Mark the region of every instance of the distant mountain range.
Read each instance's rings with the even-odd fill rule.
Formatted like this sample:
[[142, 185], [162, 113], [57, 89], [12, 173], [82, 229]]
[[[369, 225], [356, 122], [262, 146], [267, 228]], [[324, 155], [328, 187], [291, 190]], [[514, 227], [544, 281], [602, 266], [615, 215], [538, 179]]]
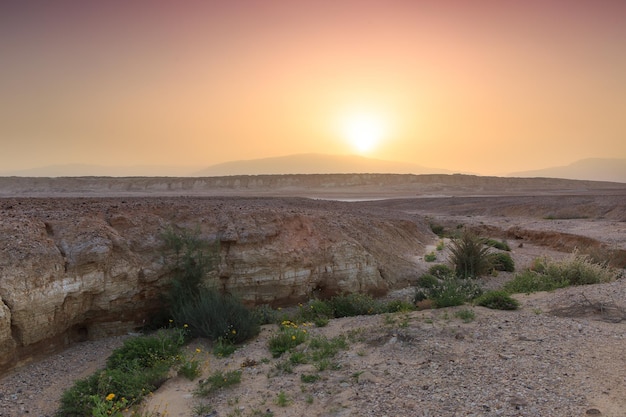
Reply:
[[506, 175], [512, 177], [536, 177], [557, 178], [583, 180], [608, 181], [626, 183], [626, 159], [608, 158], [589, 158], [580, 160], [568, 165], [528, 171], [515, 172]]
[[[320, 174], [373, 173], [406, 174], [451, 174], [455, 173], [474, 174], [470, 172], [457, 172], [444, 169], [421, 166], [416, 164], [376, 159], [353, 155], [335, 155], [310, 153], [258, 159], [232, 161], [207, 167], [146, 165], [130, 166], [107, 166], [83, 164], [58, 165], [14, 171], [0, 172], [0, 176], [39, 177], [82, 177], [91, 176], [114, 177], [206, 177], [244, 175]], [[569, 165], [536, 170], [515, 172], [503, 175], [511, 177], [538, 177], [619, 182], [626, 183], [626, 159], [591, 158], [577, 161]]]
[[454, 172], [448, 170], [421, 166], [415, 164], [368, 158], [354, 155], [333, 155], [309, 153], [259, 159], [234, 161], [213, 165], [205, 169], [195, 172], [193, 176], [215, 176], [248, 175], [302, 174], [333, 174], [356, 173], [382, 173], [405, 174], [450, 174]]

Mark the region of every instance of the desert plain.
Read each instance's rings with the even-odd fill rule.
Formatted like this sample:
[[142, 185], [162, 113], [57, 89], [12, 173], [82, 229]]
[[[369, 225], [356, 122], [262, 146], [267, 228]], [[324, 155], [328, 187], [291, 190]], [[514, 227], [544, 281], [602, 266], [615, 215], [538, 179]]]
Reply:
[[[309, 329], [312, 334], [352, 336], [349, 348], [337, 355], [338, 369], [320, 372], [321, 378], [312, 384], [301, 383], [300, 374], [312, 372], [311, 365], [297, 365], [291, 373], [275, 373], [280, 360], [271, 359], [266, 342], [277, 326], [265, 325], [260, 335], [227, 358], [212, 357], [210, 342], [196, 339], [188, 348], [203, 351], [206, 374], [219, 369], [243, 369], [242, 384], [201, 400], [192, 395], [196, 382], [173, 376], [144, 404], [145, 415], [192, 416], [200, 403], [210, 404], [214, 415], [339, 416], [626, 416], [626, 279], [626, 184], [539, 178], [531, 179], [441, 175], [432, 176], [347, 174], [202, 178], [0, 178], [0, 296], [2, 300], [2, 375], [0, 379], [0, 416], [53, 416], [64, 388], [102, 366], [107, 355], [159, 307], [155, 301], [166, 277], [158, 265], [159, 232], [169, 225], [199, 228], [201, 234], [222, 241], [219, 281], [227, 291], [238, 291], [246, 302], [290, 308], [314, 295], [326, 296], [341, 292], [362, 291], [381, 297], [411, 299], [413, 282], [433, 264], [423, 259], [441, 240], [430, 230], [433, 223], [451, 229], [470, 228], [484, 236], [508, 241], [517, 271], [530, 266], [536, 257], [548, 256], [560, 259], [576, 251], [610, 262], [616, 270], [615, 282], [516, 296], [522, 307], [515, 311], [498, 311], [469, 305], [476, 318], [467, 323], [454, 316], [460, 308], [430, 309], [395, 315], [365, 316], [331, 320], [327, 327]], [[504, 273], [479, 279], [484, 288], [498, 288], [513, 275]], [[284, 408], [274, 401], [281, 391], [290, 399]], [[447, 251], [442, 250], [436, 262], [446, 263]]]

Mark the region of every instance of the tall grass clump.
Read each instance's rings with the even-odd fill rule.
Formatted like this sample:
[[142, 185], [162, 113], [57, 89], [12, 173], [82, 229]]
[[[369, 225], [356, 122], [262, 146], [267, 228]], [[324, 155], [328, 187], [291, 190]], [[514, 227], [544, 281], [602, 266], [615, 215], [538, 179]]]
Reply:
[[170, 317], [177, 323], [187, 324], [191, 337], [207, 337], [212, 340], [227, 340], [233, 343], [240, 343], [258, 334], [259, 330], [259, 317], [243, 305], [238, 298], [230, 294], [221, 293], [207, 283], [209, 276], [215, 269], [219, 248], [217, 244], [212, 244], [200, 238], [199, 234], [186, 231], [178, 232], [170, 229], [165, 232], [163, 237], [167, 254], [166, 258], [172, 262], [171, 274], [173, 278], [166, 298]]
[[540, 291], [548, 291], [573, 285], [584, 285], [608, 282], [614, 280], [617, 274], [614, 269], [605, 264], [600, 264], [592, 262], [588, 256], [575, 252], [566, 258], [559, 261], [546, 257], [536, 259], [532, 267], [515, 275], [514, 279], [506, 283], [502, 289], [510, 293], [528, 293]]
[[489, 247], [484, 244], [484, 240], [469, 230], [465, 230], [459, 237], [452, 239], [450, 247], [451, 257], [451, 261], [455, 268], [457, 277], [462, 278], [475, 278], [485, 274], [492, 268], [489, 259]]

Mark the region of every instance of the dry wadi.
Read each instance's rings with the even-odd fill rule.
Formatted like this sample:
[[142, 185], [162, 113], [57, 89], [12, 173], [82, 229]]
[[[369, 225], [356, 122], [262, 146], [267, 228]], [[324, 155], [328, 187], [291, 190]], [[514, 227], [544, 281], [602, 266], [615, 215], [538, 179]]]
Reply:
[[[216, 370], [242, 369], [242, 383], [202, 400], [191, 395], [197, 383], [173, 375], [143, 405], [143, 415], [191, 416], [205, 402], [213, 409], [211, 416], [548, 416], [626, 416], [626, 184], [581, 181], [438, 175], [431, 176], [349, 174], [204, 178], [0, 178], [0, 416], [53, 416], [64, 388], [102, 366], [108, 354], [160, 307], [159, 297], [167, 278], [159, 254], [161, 232], [168, 227], [195, 228], [204, 237], [221, 242], [216, 282], [226, 291], [237, 292], [247, 304], [294, 308], [313, 295], [322, 297], [344, 292], [364, 292], [378, 297], [411, 300], [414, 281], [432, 265], [423, 258], [440, 242], [430, 226], [472, 229], [482, 235], [508, 241], [517, 270], [530, 266], [537, 256], [563, 258], [576, 251], [606, 258], [616, 268], [615, 282], [517, 296], [522, 308], [505, 312], [472, 306], [334, 319], [325, 327], [310, 327], [309, 332], [329, 336], [346, 335], [350, 344], [336, 356], [337, 369], [323, 371], [312, 384], [300, 381], [312, 365], [296, 365], [291, 373], [276, 373], [280, 359], [271, 358], [266, 343], [278, 326], [264, 325], [260, 334], [226, 358], [214, 357], [208, 340], [194, 340], [187, 348], [201, 356], [204, 376]], [[512, 276], [509, 272], [479, 279], [484, 288], [498, 288]], [[458, 309], [471, 309], [475, 316], [469, 323], [457, 318]], [[436, 262], [446, 262], [447, 252], [442, 250]], [[287, 401], [279, 405], [276, 397], [282, 392]]]

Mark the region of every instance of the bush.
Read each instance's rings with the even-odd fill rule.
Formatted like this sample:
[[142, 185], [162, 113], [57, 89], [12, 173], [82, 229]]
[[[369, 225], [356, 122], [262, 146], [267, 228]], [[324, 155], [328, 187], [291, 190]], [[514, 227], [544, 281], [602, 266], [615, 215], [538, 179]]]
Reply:
[[431, 289], [432, 289], [439, 285], [439, 280], [436, 276], [429, 274], [424, 274], [417, 279], [416, 286], [413, 300], [414, 304], [429, 298]]
[[307, 339], [307, 333], [305, 329], [300, 329], [298, 325], [290, 321], [284, 321], [281, 325], [279, 333], [270, 338], [268, 344], [269, 349], [273, 357], [279, 357], [284, 353], [289, 351], [303, 342]]
[[440, 308], [461, 305], [481, 295], [482, 290], [478, 284], [468, 279], [453, 277], [448, 277], [438, 282], [438, 285], [431, 289], [428, 298], [432, 299], [435, 307]]
[[424, 260], [427, 262], [433, 262], [437, 260], [437, 257], [435, 253], [434, 252], [430, 252], [424, 256]]
[[498, 241], [494, 239], [486, 239], [484, 242], [485, 245], [496, 248], [497, 249], [505, 251], [511, 251], [510, 247], [506, 241]]
[[489, 253], [489, 247], [484, 245], [484, 240], [472, 232], [465, 230], [460, 237], [453, 239], [450, 246], [451, 260], [455, 268], [456, 275], [461, 278], [475, 278], [484, 274], [490, 270]]
[[438, 265], [434, 265], [429, 268], [428, 273], [437, 278], [443, 278], [451, 275], [455, 272], [447, 265], [443, 264], [436, 264]]
[[217, 371], [205, 379], [201, 381], [195, 392], [195, 395], [200, 396], [207, 396], [215, 391], [241, 383], [242, 370], [238, 370], [225, 372]]
[[499, 271], [514, 272], [515, 268], [515, 263], [510, 254], [506, 253], [498, 252], [500, 253], [493, 253], [489, 254], [489, 261], [493, 269]]
[[504, 284], [503, 290], [509, 293], [529, 293], [543, 291], [550, 291], [568, 286], [570, 284], [560, 279], [554, 279], [554, 277], [528, 269], [514, 275], [513, 279]]
[[504, 290], [510, 293], [527, 293], [541, 291], [549, 291], [571, 285], [581, 285], [594, 284], [612, 281], [616, 276], [616, 271], [604, 264], [597, 264], [592, 262], [587, 256], [581, 255], [576, 252], [560, 262], [547, 258], [539, 258], [535, 260], [532, 268], [515, 275], [514, 279], [508, 282], [504, 286]]
[[369, 295], [360, 293], [350, 293], [352, 294], [338, 295], [330, 299], [329, 302], [333, 309], [333, 316], [337, 318], [342, 317], [349, 317], [361, 315], [367, 315], [378, 314], [384, 310], [382, 304]]
[[[178, 361], [184, 340], [184, 331], [179, 329], [163, 330], [151, 336], [143, 336], [127, 339], [121, 347], [113, 351], [107, 361], [106, 368], [82, 380], [77, 381], [72, 387], [64, 392], [61, 399], [61, 403], [57, 416], [70, 417], [80, 417], [95, 414], [94, 407], [105, 405], [111, 409], [117, 409], [123, 404], [125, 408], [141, 401], [143, 397], [160, 386], [167, 378], [170, 367]], [[111, 400], [105, 400], [110, 394], [114, 394]]]
[[188, 324], [191, 336], [198, 337], [205, 337], [211, 340], [225, 339], [233, 343], [240, 343], [253, 337], [258, 334], [260, 328], [255, 314], [244, 306], [238, 298], [228, 294], [220, 294], [215, 289], [201, 287], [197, 289], [195, 294], [184, 301], [180, 301], [172, 306], [171, 315], [176, 322]]
[[329, 319], [334, 317], [334, 311], [333, 307], [329, 301], [322, 300], [316, 299], [311, 299], [307, 304], [300, 307], [298, 313], [298, 319], [302, 321], [312, 321], [316, 323], [328, 322], [328, 318]]
[[392, 300], [387, 303], [384, 308], [384, 311], [388, 313], [402, 312], [406, 312], [415, 310], [415, 305], [409, 302], [401, 300]]
[[208, 338], [212, 340], [226, 339], [234, 343], [240, 343], [258, 334], [259, 326], [258, 316], [244, 306], [239, 299], [232, 295], [219, 293], [216, 289], [208, 287], [205, 282], [214, 267], [218, 252], [218, 247], [200, 239], [198, 233], [182, 232], [177, 233], [171, 229], [164, 234], [165, 247], [171, 254], [166, 259], [173, 259], [172, 273], [173, 277], [167, 298], [170, 316], [178, 323], [184, 323], [188, 325], [191, 336]]
[[438, 236], [440, 237], [444, 237], [445, 235], [445, 230], [444, 226], [440, 225], [441, 224], [430, 223], [430, 227], [432, 232]]
[[136, 337], [127, 339], [121, 347], [114, 350], [107, 360], [107, 368], [131, 371], [138, 369], [153, 367], [164, 362], [172, 365], [178, 356], [185, 341], [184, 331], [180, 329], [161, 330], [152, 335]]
[[475, 298], [481, 294], [482, 290], [478, 284], [470, 280], [459, 278], [451, 274], [439, 279], [430, 274], [426, 274], [419, 277], [414, 296], [414, 304], [427, 299], [432, 300], [435, 307], [439, 308], [460, 305]]
[[489, 291], [480, 297], [476, 300], [476, 304], [492, 309], [505, 310], [516, 310], [519, 306], [519, 302], [511, 297], [507, 292], [503, 291]]

